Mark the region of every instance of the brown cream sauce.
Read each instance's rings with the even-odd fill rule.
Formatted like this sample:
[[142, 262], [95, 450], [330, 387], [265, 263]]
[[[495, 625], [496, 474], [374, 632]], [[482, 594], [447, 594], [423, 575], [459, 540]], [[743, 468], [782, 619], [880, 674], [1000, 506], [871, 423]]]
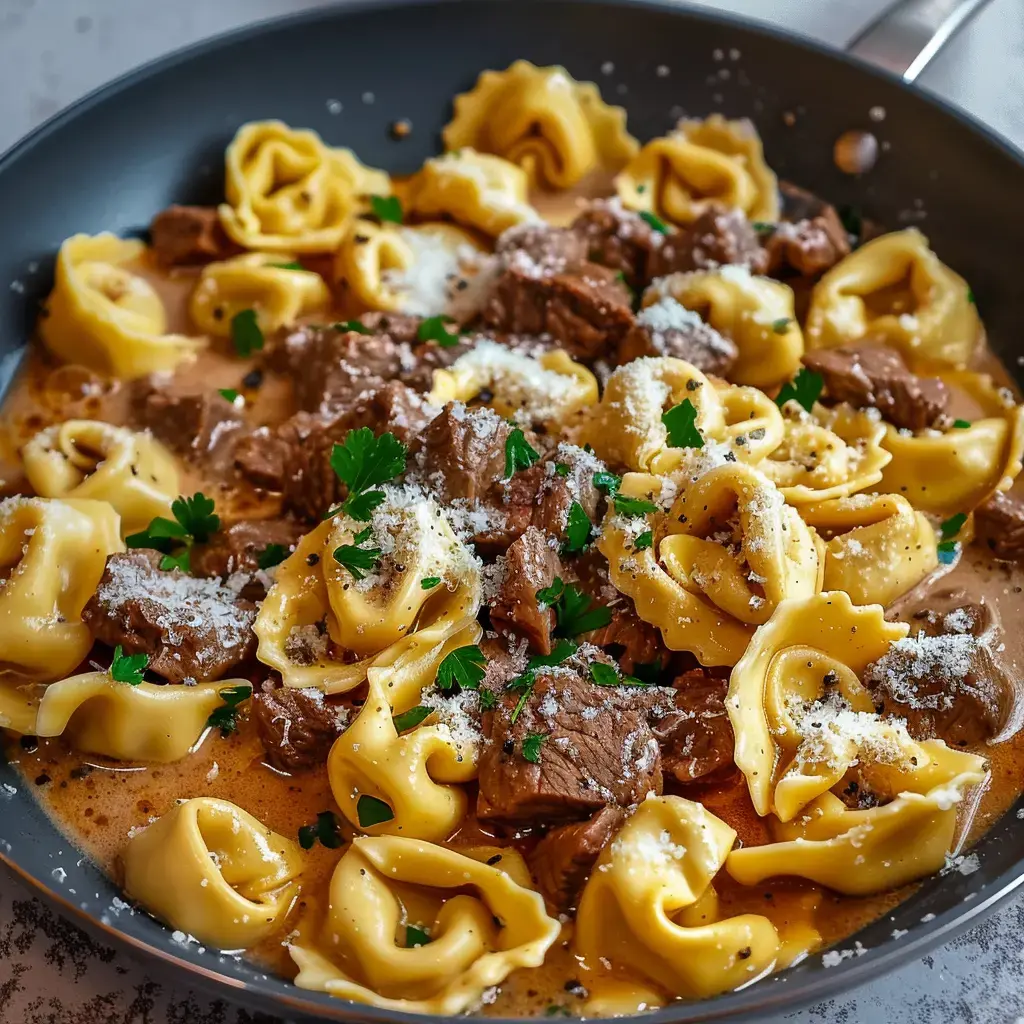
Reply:
[[[243, 722], [238, 733], [227, 739], [210, 730], [189, 756], [178, 763], [153, 767], [116, 763], [70, 751], [62, 741], [7, 738], [6, 753], [63, 833], [115, 879], [119, 877], [119, 856], [129, 836], [189, 797], [214, 797], [234, 801], [278, 833], [293, 837], [321, 811], [334, 807], [325, 770], [290, 778], [267, 767], [252, 723]], [[0, 496], [30, 492], [20, 468], [18, 449], [41, 428], [72, 418], [94, 418], [121, 424], [128, 420], [130, 387], [106, 381], [78, 367], [61, 366], [37, 346], [30, 354], [0, 419]], [[769, 917], [799, 956], [811, 928], [820, 933], [822, 946], [838, 941], [889, 910], [912, 893], [914, 886], [867, 898], [843, 897], [799, 881], [781, 880], [749, 889], [734, 884], [723, 871], [715, 884], [725, 914], [755, 912]], [[516, 972], [507, 980], [495, 1002], [483, 1008], [484, 1015], [574, 1014], [602, 967], [580, 964], [571, 951], [571, 922], [541, 968]], [[1024, 571], [970, 547], [956, 567], [941, 570], [918, 586], [923, 596], [930, 588], [958, 584], [994, 608], [1005, 627], [1006, 659], [1015, 678], [1024, 679], [1024, 632], [1012, 627], [1024, 620]], [[266, 374], [258, 387], [247, 387], [243, 381], [256, 364], [236, 357], [226, 339], [213, 342], [192, 365], [181, 368], [166, 385], [177, 394], [233, 387], [246, 397], [246, 415], [250, 426], [280, 422], [293, 411], [287, 383]], [[960, 849], [975, 841], [1017, 799], [1024, 765], [1024, 735], [1018, 732], [1003, 742], [976, 750], [990, 760], [991, 779], [961, 825]], [[310, 852], [300, 898], [281, 930], [250, 953], [273, 971], [291, 977], [296, 972], [281, 940], [307, 915], [318, 916], [334, 865], [344, 851], [317, 846]], [[699, 800], [732, 826], [744, 846], [771, 841], [765, 823], [754, 813], [739, 775], [718, 786], [690, 786], [683, 795]], [[217, 480], [180, 460], [183, 494], [200, 488], [215, 497], [222, 519], [253, 518], [276, 514], [277, 501], [231, 481]], [[185, 306], [196, 275], [186, 271], [168, 275], [147, 264], [138, 268], [159, 290], [169, 310], [169, 330], [191, 333]], [[492, 841], [470, 818], [451, 839], [453, 845]], [[977, 364], [1004, 385], [1010, 378], [987, 350]], [[537, 203], [552, 221], [567, 221], [565, 196], [560, 205]], [[568, 201], [590, 194], [607, 194], [606, 183], [585, 182]], [[975, 415], [978, 409], [963, 394], [956, 415]], [[353, 312], [342, 308], [316, 320], [346, 319]], [[527, 851], [531, 839], [499, 841]]]

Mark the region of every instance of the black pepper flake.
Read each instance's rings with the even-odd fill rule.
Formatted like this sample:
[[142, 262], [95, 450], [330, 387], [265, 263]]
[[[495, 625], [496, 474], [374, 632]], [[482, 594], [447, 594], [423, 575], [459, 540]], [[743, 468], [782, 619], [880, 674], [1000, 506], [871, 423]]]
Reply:
[[738, 951], [737, 956], [739, 960], [745, 960], [749, 958], [752, 954], [752, 949], [748, 946]]
[[354, 237], [354, 242], [357, 244], [364, 244], [369, 241], [369, 237], [361, 234], [356, 234]]
[[311, 553], [306, 560], [307, 565], [312, 567], [319, 563], [320, 559], [319, 555], [316, 553]]
[[51, 777], [47, 773], [42, 773], [36, 777], [34, 781], [37, 786], [42, 786], [47, 784], [52, 781]]
[[88, 764], [83, 764], [78, 766], [70, 771], [70, 778], [74, 780], [80, 780], [86, 778], [95, 770], [93, 766]]
[[686, 389], [691, 392], [695, 391], [701, 386], [701, 382], [694, 379], [689, 379], [686, 384]]
[[513, 739], [510, 737], [504, 741], [502, 748], [504, 753], [510, 755], [514, 753], [515, 747]]
[[764, 438], [766, 432], [764, 428], [757, 428], [749, 432], [751, 439], [756, 440], [760, 440]]
[[724, 455], [724, 460], [727, 462], [737, 462], [737, 458], [735, 454], [731, 451], [727, 451]]
[[263, 371], [257, 368], [252, 370], [243, 377], [242, 382], [243, 386], [250, 389], [254, 389], [258, 388], [262, 385], [264, 377]]
[[828, 671], [823, 677], [823, 685], [828, 686], [835, 685], [840, 681], [837, 673], [833, 671]]
[[502, 854], [496, 854], [488, 859], [486, 862], [488, 866], [494, 866], [502, 860]]
[[38, 750], [38, 738], [30, 735], [25, 735], [20, 738], [20, 745], [25, 752], [32, 753]]

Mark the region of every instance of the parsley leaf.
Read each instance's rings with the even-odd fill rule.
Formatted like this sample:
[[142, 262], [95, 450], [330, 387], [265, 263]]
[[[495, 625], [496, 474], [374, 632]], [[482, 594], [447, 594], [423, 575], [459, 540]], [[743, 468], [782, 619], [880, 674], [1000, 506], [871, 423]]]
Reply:
[[679, 404], [670, 409], [662, 415], [661, 420], [667, 429], [670, 446], [680, 448], [684, 447], [703, 448], [704, 440], [696, 425], [697, 411], [690, 399], [686, 398]]
[[535, 595], [539, 603], [545, 608], [553, 606], [561, 596], [564, 590], [564, 584], [560, 577], [556, 577], [551, 586], [539, 589]]
[[287, 558], [289, 553], [287, 548], [283, 545], [276, 543], [268, 543], [264, 549], [257, 554], [257, 564], [260, 569], [265, 570], [277, 565]]
[[602, 471], [594, 474], [592, 479], [595, 486], [604, 492], [610, 497], [614, 497], [617, 493], [622, 481], [621, 477], [609, 472]]
[[375, 797], [365, 794], [360, 796], [357, 802], [357, 818], [360, 827], [364, 829], [393, 820], [394, 813], [391, 807], [385, 802]]
[[653, 543], [653, 534], [652, 530], [647, 530], [635, 538], [633, 542], [633, 546], [634, 550], [642, 550], [650, 548]]
[[537, 599], [542, 605], [555, 607], [558, 625], [556, 633], [563, 637], [572, 637], [608, 625], [612, 617], [612, 613], [608, 607], [595, 604], [589, 596], [581, 592], [572, 584], [565, 584], [560, 577], [556, 577], [551, 587], [539, 590], [536, 594]]
[[947, 565], [952, 563], [955, 559], [958, 546], [958, 542], [951, 540], [940, 542], [937, 546], [938, 561], [942, 564]]
[[344, 321], [336, 322], [332, 324], [333, 329], [340, 332], [353, 332], [365, 335], [369, 335], [373, 333], [371, 329], [357, 320]]
[[340, 481], [346, 484], [351, 495], [359, 494], [367, 489], [386, 482], [405, 471], [406, 463], [406, 448], [390, 431], [376, 437], [370, 427], [362, 427], [348, 432], [343, 443], [333, 445], [329, 463]]
[[414, 948], [424, 946], [431, 942], [431, 938], [427, 930], [413, 925], [406, 925], [406, 937], [405, 942], [406, 948]]
[[773, 234], [776, 230], [776, 224], [771, 222], [757, 221], [753, 221], [751, 224], [752, 229], [759, 234]]
[[952, 539], [960, 532], [967, 519], [967, 515], [961, 512], [954, 515], [940, 524], [941, 537], [945, 541]]
[[316, 823], [302, 826], [298, 830], [298, 841], [303, 850], [310, 850], [319, 841], [323, 846], [329, 849], [336, 849], [342, 846], [345, 840], [341, 828], [341, 823], [335, 814], [329, 810], [317, 814]]
[[243, 358], [250, 358], [254, 352], [262, 350], [264, 346], [264, 335], [258, 323], [256, 311], [252, 309], [246, 309], [240, 311], [233, 316], [230, 323], [231, 337], [236, 353]]
[[396, 196], [381, 196], [376, 195], [369, 197], [373, 214], [381, 221], [401, 224], [403, 220], [403, 211], [400, 199]]
[[583, 506], [577, 501], [573, 501], [568, 511], [566, 531], [566, 539], [562, 546], [562, 553], [569, 554], [580, 551], [587, 546], [591, 532], [592, 524]]
[[654, 685], [658, 683], [661, 675], [662, 667], [661, 658], [659, 657], [652, 662], [644, 663], [634, 663], [633, 669], [634, 673], [634, 677], [643, 683]]
[[109, 670], [109, 674], [114, 681], [134, 686], [140, 685], [143, 681], [143, 674], [149, 662], [148, 656], [143, 653], [125, 655], [120, 644], [115, 647], [112, 661]]
[[972, 289], [968, 288], [967, 297], [969, 303], [973, 305], [977, 303]]
[[782, 317], [773, 321], [771, 325], [773, 332], [780, 335], [788, 332], [789, 328], [793, 321], [793, 318], [787, 317]]
[[430, 707], [421, 705], [412, 708], [398, 715], [393, 716], [393, 723], [395, 728], [398, 733], [404, 732], [417, 726], [423, 722], [434, 710]]
[[186, 547], [177, 554], [165, 554], [161, 557], [158, 568], [162, 571], [172, 571], [175, 569], [187, 574], [191, 572], [190, 548]]
[[650, 684], [639, 678], [631, 676], [621, 675], [616, 666], [600, 662], [592, 662], [590, 666], [591, 677], [594, 683], [600, 686], [614, 687], [623, 686], [642, 687]]
[[426, 577], [421, 580], [421, 590], [430, 590], [439, 585], [443, 580], [439, 577], [433, 576], [435, 577]]
[[570, 472], [570, 468], [568, 464], [560, 462], [555, 462], [555, 472], [559, 477], [567, 478]]
[[955, 419], [952, 425], [954, 429], [967, 429], [971, 427], [971, 422], [963, 419]]
[[533, 690], [538, 669], [559, 665], [578, 650], [578, 645], [571, 640], [559, 639], [549, 655], [534, 656], [529, 659], [526, 670], [507, 684], [508, 689], [521, 691], [520, 697], [510, 717], [510, 722], [514, 724], [523, 709]]
[[516, 428], [511, 431], [506, 440], [505, 447], [506, 460], [505, 464], [504, 479], [509, 479], [519, 470], [529, 468], [537, 462], [540, 457], [538, 452], [534, 450], [526, 440], [523, 432], [520, 428]]
[[440, 315], [424, 319], [419, 325], [417, 331], [417, 340], [421, 342], [433, 341], [443, 348], [453, 347], [459, 343], [459, 336], [450, 332], [446, 329], [445, 324], [455, 322], [454, 318], [446, 315]]
[[342, 545], [334, 550], [333, 556], [337, 562], [347, 569], [356, 581], [364, 579], [368, 573], [374, 569], [382, 553], [380, 548], [374, 547], [364, 548], [353, 545]]
[[437, 670], [436, 684], [440, 690], [447, 692], [457, 686], [462, 689], [478, 689], [485, 673], [486, 657], [477, 645], [466, 645], [452, 651], [444, 657]]
[[613, 500], [616, 512], [622, 515], [633, 518], [641, 517], [658, 510], [657, 505], [647, 500], [621, 496], [615, 496]]
[[214, 512], [214, 501], [197, 491], [191, 498], [182, 496], [173, 502], [171, 508], [175, 518], [171, 520], [164, 517], [155, 517], [146, 530], [127, 536], [124, 541], [129, 548], [151, 548], [164, 554], [158, 566], [161, 570], [168, 571], [177, 568], [184, 572], [190, 572], [190, 549], [193, 543], [204, 543], [220, 529], [220, 519]]
[[299, 261], [291, 261], [289, 262], [273, 263], [267, 264], [267, 266], [278, 269], [297, 271], [301, 271], [306, 270]]
[[646, 222], [653, 230], [666, 235], [670, 233], [670, 229], [661, 218], [652, 212], [642, 210], [639, 214], [640, 218]]
[[547, 738], [546, 734], [536, 733], [530, 733], [522, 740], [522, 755], [525, 760], [535, 764], [539, 764], [541, 760], [541, 749], [543, 744]]
[[824, 383], [822, 375], [802, 367], [794, 379], [783, 386], [775, 400], [777, 406], [781, 409], [789, 400], [794, 400], [809, 413], [822, 392]]
[[231, 404], [235, 404], [237, 400], [241, 397], [238, 390], [229, 388], [225, 388], [223, 389], [218, 389], [218, 393]]
[[350, 495], [340, 507], [350, 518], [362, 522], [370, 521], [373, 511], [383, 503], [386, 497], [385, 493], [381, 490], [374, 489]]
[[214, 500], [197, 491], [192, 497], [181, 496], [172, 503], [172, 512], [177, 521], [196, 543], [204, 543], [220, 529], [220, 519], [214, 512], [215, 505]]
[[217, 692], [223, 703], [208, 716], [207, 725], [221, 730], [222, 736], [227, 736], [237, 729], [238, 721], [238, 716], [241, 710], [240, 705], [252, 696], [253, 690], [252, 685], [238, 685], [223, 688]]
[[480, 697], [480, 705], [482, 710], [491, 710], [496, 706], [498, 701], [496, 693], [492, 690], [482, 689], [479, 691]]

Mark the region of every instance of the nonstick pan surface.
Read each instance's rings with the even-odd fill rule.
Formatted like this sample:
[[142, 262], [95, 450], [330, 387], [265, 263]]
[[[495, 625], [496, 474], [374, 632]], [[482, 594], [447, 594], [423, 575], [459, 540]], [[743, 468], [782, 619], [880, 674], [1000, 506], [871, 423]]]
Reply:
[[[564, 65], [577, 79], [597, 81], [608, 100], [627, 107], [631, 131], [643, 140], [662, 133], [680, 116], [718, 112], [755, 119], [771, 166], [782, 176], [890, 227], [919, 225], [944, 260], [971, 282], [996, 352], [1015, 370], [1021, 344], [1020, 239], [1024, 237], [1024, 163], [1010, 147], [963, 115], [893, 78], [801, 40], [669, 3], [562, 0], [437, 0], [429, 3], [355, 3], [259, 25], [192, 47], [122, 78], [58, 115], [0, 160], [0, 392], [9, 380], [52, 279], [53, 256], [63, 239], [74, 232], [138, 233], [158, 210], [173, 202], [212, 203], [222, 198], [223, 151], [236, 128], [247, 120], [274, 118], [319, 131], [328, 143], [351, 146], [367, 163], [404, 174], [438, 151], [440, 128], [450, 116], [451, 99], [486, 68], [503, 68], [516, 58]], [[298, 990], [244, 961], [174, 942], [170, 931], [120, 902], [118, 890], [55, 829], [10, 766], [0, 766], [0, 859], [78, 921], [160, 959], [184, 979], [244, 1004], [293, 1019], [360, 1020], [419, 1019]], [[830, 968], [818, 954], [747, 989], [698, 1004], [674, 1004], [645, 1018], [658, 1023], [760, 1018], [829, 997], [927, 951], [977, 920], [1024, 882], [1024, 823], [1013, 808], [977, 845], [977, 870], [928, 879], [910, 900], [841, 945], [852, 953]], [[862, 179], [844, 176], [832, 166], [832, 143], [849, 128], [874, 130], [883, 144], [877, 168]], [[394, 141], [387, 126], [403, 117], [413, 122], [412, 136]], [[872, 120], [870, 109], [884, 109], [884, 121]]]

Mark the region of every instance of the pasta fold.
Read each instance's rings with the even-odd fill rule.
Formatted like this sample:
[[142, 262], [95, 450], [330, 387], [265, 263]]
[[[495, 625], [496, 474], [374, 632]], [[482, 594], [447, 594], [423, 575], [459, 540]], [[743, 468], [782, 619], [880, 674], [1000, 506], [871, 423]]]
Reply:
[[[504, 981], [514, 969], [539, 966], [559, 935], [560, 923], [547, 915], [541, 896], [522, 885], [523, 862], [510, 850], [478, 847], [459, 852], [414, 839], [388, 836], [355, 838], [338, 863], [331, 880], [329, 909], [319, 942], [294, 941], [289, 950], [299, 969], [295, 985], [365, 1004], [412, 1013], [457, 1015], [478, 1005], [485, 990]], [[409, 947], [405, 941], [406, 924], [425, 928], [431, 940], [428, 944]], [[491, 866], [483, 861], [500, 852], [501, 862]], [[505, 869], [508, 859], [518, 870]]]
[[297, 844], [265, 827], [260, 821], [233, 803], [221, 799], [197, 798], [182, 802], [129, 841], [122, 854], [126, 893], [168, 924], [206, 944], [226, 951], [250, 948], [281, 924], [298, 891], [297, 879], [303, 869], [303, 857]]

